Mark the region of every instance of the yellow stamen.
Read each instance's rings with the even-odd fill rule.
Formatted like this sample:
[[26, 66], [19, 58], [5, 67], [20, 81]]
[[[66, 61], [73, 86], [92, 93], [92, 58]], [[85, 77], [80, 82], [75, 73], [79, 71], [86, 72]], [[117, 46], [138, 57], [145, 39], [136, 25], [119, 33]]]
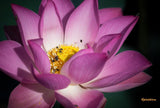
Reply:
[[49, 58], [51, 66], [51, 68], [50, 72], [53, 73], [59, 74], [62, 67], [64, 63], [76, 53], [79, 51], [79, 48], [75, 46], [71, 45], [72, 46], [61, 45], [59, 46], [55, 47], [57, 48], [52, 48], [51, 50], [47, 52], [47, 54]]

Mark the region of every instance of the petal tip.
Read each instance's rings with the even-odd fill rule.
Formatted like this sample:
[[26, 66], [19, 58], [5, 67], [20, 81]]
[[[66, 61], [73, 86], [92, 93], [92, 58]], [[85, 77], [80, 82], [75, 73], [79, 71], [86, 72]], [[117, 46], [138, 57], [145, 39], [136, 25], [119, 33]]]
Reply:
[[11, 4], [11, 7], [14, 13], [16, 12], [16, 10], [20, 9], [18, 8], [23, 8], [23, 7], [16, 4]]

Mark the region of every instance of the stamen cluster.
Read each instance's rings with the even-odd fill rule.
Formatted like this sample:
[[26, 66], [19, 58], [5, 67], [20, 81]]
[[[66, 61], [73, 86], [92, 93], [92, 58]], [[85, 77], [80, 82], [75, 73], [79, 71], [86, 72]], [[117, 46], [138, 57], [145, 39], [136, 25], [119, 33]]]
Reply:
[[51, 73], [55, 73], [59, 74], [62, 67], [64, 63], [76, 53], [80, 50], [79, 49], [77, 46], [70, 45], [72, 46], [63, 45], [59, 45], [61, 46], [57, 46], [56, 48], [53, 48], [47, 52], [47, 54], [49, 58], [51, 66], [51, 70], [50, 71]]

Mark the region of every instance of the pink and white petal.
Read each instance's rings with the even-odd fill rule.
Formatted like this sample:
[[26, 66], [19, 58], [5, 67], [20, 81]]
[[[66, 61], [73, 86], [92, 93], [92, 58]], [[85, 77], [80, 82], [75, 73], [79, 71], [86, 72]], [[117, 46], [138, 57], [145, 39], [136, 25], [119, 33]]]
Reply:
[[46, 5], [48, 0], [41, 0], [41, 4], [40, 5], [38, 14], [41, 16]]
[[123, 43], [122, 41], [123, 37], [123, 36], [124, 35], [120, 34], [118, 35], [111, 40], [102, 50], [101, 52], [105, 52], [107, 54], [108, 58], [109, 58], [116, 54], [120, 48]]
[[63, 43], [63, 35], [64, 35], [63, 31], [63, 27], [60, 19], [57, 12], [55, 5], [52, 1], [53, 0], [48, 0], [48, 1], [45, 7], [40, 20], [40, 35], [43, 39], [44, 46], [47, 51], [57, 46], [58, 45]]
[[70, 63], [69, 70], [69, 76], [73, 84], [81, 84], [89, 81], [96, 77], [101, 71], [101, 70], [103, 67], [107, 59], [106, 55], [104, 54], [106, 53], [91, 53], [89, 54], [85, 54], [80, 56], [76, 58]]
[[32, 57], [30, 53], [30, 50], [28, 48], [28, 40], [35, 39], [39, 38], [38, 23], [39, 25], [39, 15], [38, 15], [32, 11], [26, 8], [13, 4], [11, 5], [13, 10], [13, 11], [15, 15], [16, 17], [17, 15], [17, 21], [21, 36], [22, 41], [25, 48], [28, 54]]
[[95, 52], [90, 48], [86, 49], [83, 49], [78, 52], [74, 55], [62, 66], [61, 70], [61, 74], [66, 76], [69, 77], [69, 67], [71, 62], [76, 58], [82, 55], [91, 53]]
[[[94, 48], [95, 52], [103, 52], [107, 53], [108, 57], [109, 55], [110, 54], [114, 51], [111, 51], [115, 49], [113, 48], [116, 44], [118, 40], [119, 42], [119, 40], [121, 36], [121, 34], [112, 34], [110, 35], [106, 35], [100, 38], [97, 43], [96, 43]], [[107, 51], [103, 49], [108, 49], [108, 51]]]
[[[128, 36], [129, 34], [132, 30], [137, 22], [139, 18], [138, 16], [137, 16], [134, 21], [121, 32], [121, 35], [119, 41], [118, 40], [115, 44], [114, 42], [114, 46], [112, 52], [114, 53], [111, 53], [109, 57], [111, 57], [111, 56], [116, 54], [119, 50]], [[106, 51], [111, 50], [107, 48], [109, 47], [105, 47], [103, 51], [103, 52]]]
[[0, 69], [2, 69], [5, 73], [6, 74], [13, 78], [14, 79], [15, 79], [21, 82], [28, 83], [35, 83], [35, 81], [31, 73], [30, 64], [31, 66], [32, 62], [28, 55], [27, 54], [23, 46], [22, 46], [18, 43], [14, 41], [8, 40], [6, 41], [4, 41], [0, 42], [0, 50], [1, 48], [0, 55]]
[[151, 80], [152, 77], [149, 75], [143, 72], [140, 72], [140, 73], [136, 75], [131, 78], [120, 83], [115, 85], [103, 88], [95, 89], [100, 91], [103, 92], [117, 92], [126, 90], [140, 86], [146, 83], [150, 80]]
[[85, 87], [89, 87], [98, 88], [105, 87], [117, 84], [134, 76], [140, 72], [151, 66], [151, 64], [144, 56], [139, 53], [135, 51], [125, 51], [121, 53], [110, 59], [105, 63], [104, 67], [99, 75], [92, 81], [88, 84], [85, 84]]
[[90, 83], [85, 86], [85, 84], [82, 86], [89, 88], [102, 88], [112, 86], [124, 81], [134, 76], [140, 72], [130, 70], [130, 71], [125, 72], [121, 72], [111, 75], [104, 77], [100, 79], [94, 80], [96, 81], [91, 81], [91, 83]]
[[80, 6], [75, 9], [69, 18], [66, 26], [65, 35], [65, 44], [80, 44], [81, 48], [84, 48], [86, 44], [86, 43], [93, 44], [94, 41], [98, 31], [99, 26], [98, 9], [97, 4], [97, 0], [84, 0], [80, 5]]
[[54, 91], [52, 90], [50, 90], [38, 84], [19, 84], [12, 92], [10, 95], [8, 106], [8, 108], [51, 108], [54, 104], [56, 100], [55, 98]]
[[28, 42], [34, 43], [43, 48], [43, 39], [41, 38], [36, 39], [28, 40]]
[[83, 108], [99, 108], [103, 107], [106, 102], [106, 100], [104, 96], [103, 97], [103, 93], [96, 91], [97, 90], [84, 89], [77, 85], [78, 86], [69, 86], [66, 88], [61, 90], [57, 90], [55, 93], [55, 94], [57, 101], [61, 103], [64, 107], [69, 108], [76, 108], [74, 107]]
[[[30, 41], [28, 41], [29, 45], [33, 55], [35, 64], [38, 69], [40, 72], [41, 73], [50, 73], [50, 62], [48, 57], [46, 53], [41, 47], [42, 46], [40, 46], [34, 42], [34, 40]], [[40, 41], [42, 41], [42, 39], [38, 40]], [[41, 43], [43, 42], [39, 42]]]
[[[72, 0], [51, 0], [54, 2], [58, 12], [61, 19], [62, 20], [71, 12], [73, 11], [74, 7], [74, 6], [71, 1]], [[47, 4], [47, 0], [42, 0], [39, 10], [39, 14], [41, 15], [43, 11], [46, 4]]]
[[[116, 54], [122, 45], [123, 43], [126, 39], [129, 34], [135, 25], [138, 20], [138, 17], [128, 16], [122, 16], [124, 17], [115, 18], [115, 20], [112, 20], [108, 22], [108, 25], [106, 22], [106, 26], [104, 23], [104, 27], [102, 24], [103, 27], [100, 28], [100, 31], [97, 39], [103, 35], [105, 34], [116, 33], [120, 33], [121, 35], [118, 40], [111, 42], [111, 44], [108, 44], [103, 50], [103, 52], [110, 52], [109, 57], [108, 55], [109, 59], [111, 56]], [[109, 27], [111, 28], [108, 28]], [[117, 28], [118, 27], [120, 28]]]
[[33, 67], [32, 72], [36, 80], [45, 87], [49, 89], [56, 90], [65, 88], [70, 84], [70, 80], [66, 77], [62, 75], [58, 74], [54, 74], [48, 73], [39, 74], [39, 72], [35, 69]]
[[131, 24], [135, 22], [135, 20], [138, 20], [138, 17], [136, 16], [121, 16], [119, 17], [118, 17], [106, 22], [101, 26], [99, 30], [98, 35], [96, 38], [96, 41], [98, 41], [102, 36], [110, 34], [119, 34], [123, 32], [125, 28], [131, 25]]
[[[119, 17], [109, 21], [103, 25], [102, 26], [99, 31], [98, 35], [96, 39], [96, 43], [101, 40], [101, 38], [105, 37], [103, 35], [107, 34], [108, 35], [112, 33], [114, 34], [118, 34], [116, 33], [120, 34], [120, 36], [113, 39], [110, 43], [111, 44], [107, 44], [102, 50], [102, 52], [106, 52], [106, 53], [108, 57], [109, 58], [116, 54], [119, 50], [123, 43], [126, 39], [129, 34], [135, 25], [138, 20], [138, 17], [130, 16], [121, 16], [123, 17]], [[124, 22], [124, 24], [122, 23], [120, 22]], [[108, 28], [109, 27], [111, 28]], [[118, 27], [120, 28], [117, 28]]]
[[8, 40], [12, 40], [16, 41], [21, 44], [22, 44], [22, 42], [19, 30], [18, 31], [18, 26], [14, 26], [16, 25], [12, 26], [4, 26], [4, 28], [5, 34]]
[[100, 9], [99, 12], [99, 16], [100, 24], [104, 24], [103, 23], [112, 19], [123, 15], [122, 10], [121, 8], [102, 8], [104, 9]]

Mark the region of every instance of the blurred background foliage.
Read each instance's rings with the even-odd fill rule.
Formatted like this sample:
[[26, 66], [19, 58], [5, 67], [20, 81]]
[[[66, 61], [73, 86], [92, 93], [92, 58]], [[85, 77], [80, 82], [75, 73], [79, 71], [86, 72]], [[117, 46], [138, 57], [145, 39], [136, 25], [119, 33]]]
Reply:
[[[106, 108], [158, 108], [158, 103], [160, 103], [160, 95], [157, 93], [160, 91], [159, 86], [160, 68], [159, 70], [160, 65], [159, 60], [160, 62], [160, 38], [159, 21], [160, 17], [158, 13], [159, 2], [156, 0], [148, 1], [150, 0], [99, 0], [99, 8], [114, 7], [120, 7], [123, 9], [124, 15], [138, 15], [141, 17], [140, 18], [134, 29], [133, 29], [120, 51], [129, 50], [136, 50], [140, 52], [144, 55], [152, 62], [153, 66], [145, 71], [153, 77], [151, 81], [143, 86], [122, 92], [114, 93], [104, 93], [104, 94], [107, 99], [107, 103], [105, 107]], [[4, 32], [3, 27], [7, 25], [16, 25], [16, 22], [12, 12], [10, 4], [17, 4], [23, 6], [32, 10], [36, 12], [38, 12], [39, 5], [41, 1], [42, 0], [3, 0], [0, 4], [0, 41], [6, 40]], [[6, 75], [1, 72], [0, 73], [0, 83], [1, 87], [0, 92], [0, 108], [6, 108], [7, 106], [9, 96], [10, 92], [14, 89], [18, 82], [12, 79]], [[141, 98], [153, 98], [158, 100], [155, 102], [143, 102], [142, 103]], [[83, 0], [72, 0], [75, 6], [78, 6], [82, 1]], [[53, 108], [57, 108], [62, 107], [58, 102]]]

